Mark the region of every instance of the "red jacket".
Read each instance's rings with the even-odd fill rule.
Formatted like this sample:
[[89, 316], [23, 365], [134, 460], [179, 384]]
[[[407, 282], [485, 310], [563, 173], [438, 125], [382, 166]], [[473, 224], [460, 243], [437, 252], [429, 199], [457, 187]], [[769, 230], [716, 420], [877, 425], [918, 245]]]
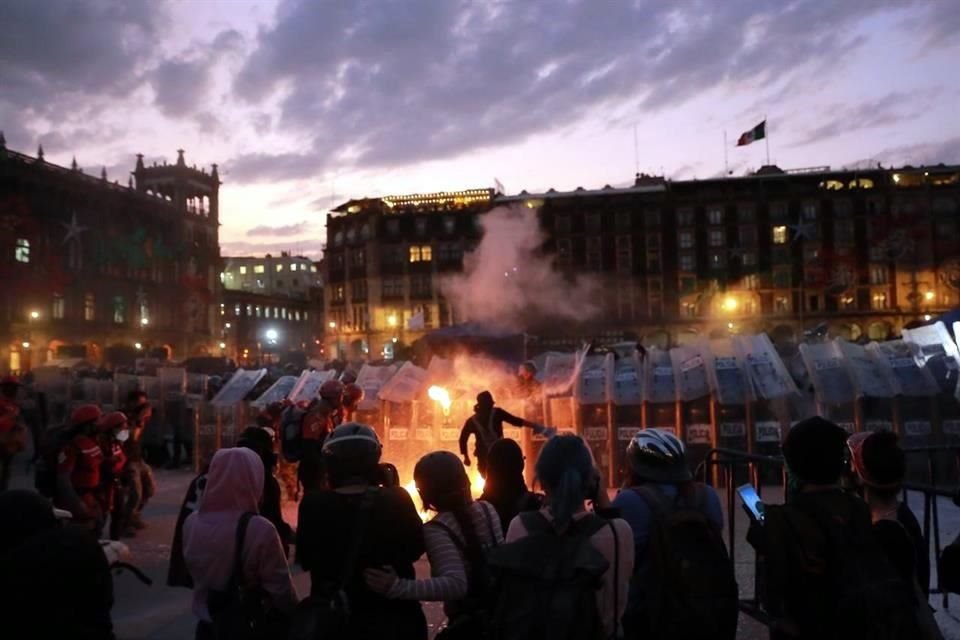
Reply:
[[86, 435], [81, 434], [74, 437], [61, 451], [58, 458], [58, 473], [64, 473], [69, 474], [72, 486], [78, 491], [89, 491], [98, 488], [101, 482], [101, 467], [104, 457], [101, 447], [94, 439]]

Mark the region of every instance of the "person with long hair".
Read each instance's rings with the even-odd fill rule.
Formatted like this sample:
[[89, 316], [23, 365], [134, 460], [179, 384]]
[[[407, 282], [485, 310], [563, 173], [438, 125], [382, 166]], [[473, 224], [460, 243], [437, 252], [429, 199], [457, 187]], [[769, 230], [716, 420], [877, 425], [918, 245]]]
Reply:
[[[600, 475], [596, 469], [593, 457], [586, 443], [577, 435], [556, 435], [544, 445], [536, 464], [536, 476], [546, 495], [544, 507], [539, 512], [559, 535], [576, 528], [578, 520], [588, 517], [587, 502], [591, 502], [595, 510], [605, 506], [608, 502], [605, 489], [600, 486]], [[601, 585], [597, 592], [597, 608], [603, 624], [605, 637], [620, 637], [622, 633], [621, 620], [626, 607], [628, 586], [634, 563], [634, 545], [630, 526], [624, 519], [614, 518], [590, 537], [590, 544], [609, 562], [601, 580]], [[512, 519], [505, 542], [510, 543], [528, 536], [522, 515]]]
[[437, 451], [423, 456], [415, 466], [414, 479], [425, 509], [436, 512], [436, 517], [424, 526], [424, 538], [432, 576], [426, 579], [401, 579], [391, 570], [370, 569], [365, 573], [368, 586], [374, 591], [394, 599], [444, 602], [444, 609], [451, 626], [463, 616], [473, 612], [469, 600], [483, 586], [477, 584], [478, 572], [482, 571], [484, 551], [503, 542], [502, 528], [496, 510], [486, 502], [473, 500], [470, 491], [470, 483], [465, 468], [457, 456], [448, 451]]
[[479, 499], [491, 504], [496, 511], [505, 534], [508, 526], [515, 516], [522, 512], [539, 510], [543, 505], [543, 496], [528, 489], [524, 477], [524, 457], [520, 446], [513, 439], [503, 439], [496, 442], [489, 451], [488, 465], [483, 494]]

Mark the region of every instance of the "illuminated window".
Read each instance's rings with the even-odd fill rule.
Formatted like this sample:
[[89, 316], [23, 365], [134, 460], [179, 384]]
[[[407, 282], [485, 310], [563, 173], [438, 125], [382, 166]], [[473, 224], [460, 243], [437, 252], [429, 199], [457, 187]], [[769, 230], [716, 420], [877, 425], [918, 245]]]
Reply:
[[256, 274], [261, 274], [265, 273], [265, 269], [264, 265], [260, 264], [261, 265], [255, 265], [252, 271]]
[[124, 297], [120, 296], [113, 297], [113, 322], [116, 324], [123, 324], [126, 320], [126, 305]]
[[317, 272], [317, 266], [315, 265], [311, 265], [310, 268], [310, 272], [315, 273]]
[[55, 319], [63, 319], [65, 314], [65, 301], [62, 294], [54, 294], [53, 296], [51, 316]]
[[284, 307], [281, 311], [281, 318], [283, 319], [287, 319], [287, 309], [285, 308]]
[[877, 292], [872, 295], [872, 309], [877, 310], [884, 310], [888, 308], [888, 302], [886, 293], [881, 292]]
[[718, 269], [722, 268], [726, 266], [726, 256], [725, 252], [717, 251], [712, 251], [709, 256], [709, 267], [712, 269]]
[[430, 245], [426, 245], [421, 247], [421, 258], [423, 262], [428, 262], [432, 261], [432, 249]]
[[756, 274], [748, 274], [743, 277], [742, 283], [742, 287], [747, 290], [756, 290], [760, 288], [759, 276]]
[[870, 270], [870, 283], [876, 285], [884, 285], [888, 283], [888, 268], [883, 265], [871, 265]]
[[242, 276], [243, 275], [247, 274], [247, 267], [245, 266], [240, 266], [239, 268], [239, 272]]
[[240, 317], [241, 313], [241, 305], [239, 304], [235, 304], [234, 307], [234, 316], [236, 317]]
[[421, 254], [419, 246], [411, 246], [409, 249], [409, 262], [414, 263], [421, 261]]
[[290, 271], [294, 272], [298, 270], [298, 265], [295, 263], [291, 263], [289, 269], [291, 270]]
[[256, 307], [255, 305], [255, 317], [260, 318], [262, 315], [262, 310], [261, 306], [257, 305]]
[[246, 307], [246, 314], [244, 314], [248, 317], [253, 317], [253, 307], [251, 304], [247, 304]]
[[772, 228], [772, 240], [774, 244], [778, 244], [782, 245], [787, 243], [787, 227], [783, 225], [779, 225]]
[[275, 265], [275, 269], [278, 273], [283, 271], [283, 264], [279, 263]]
[[742, 266], [755, 266], [757, 263], [757, 253], [753, 251], [745, 251], [742, 255]]
[[22, 263], [30, 263], [30, 245], [29, 240], [22, 238], [17, 238], [15, 245], [15, 261]]
[[261, 278], [257, 278], [256, 281], [256, 286], [259, 288], [264, 288], [265, 286], [264, 280]]
[[790, 304], [788, 298], [784, 296], [777, 296], [774, 301], [774, 313], [789, 313], [790, 309]]

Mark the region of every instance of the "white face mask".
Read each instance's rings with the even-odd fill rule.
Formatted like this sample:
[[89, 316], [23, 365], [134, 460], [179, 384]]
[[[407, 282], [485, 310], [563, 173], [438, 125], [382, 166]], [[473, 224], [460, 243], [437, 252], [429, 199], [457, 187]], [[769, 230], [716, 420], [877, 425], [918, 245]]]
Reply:
[[126, 442], [129, 438], [129, 430], [124, 429], [119, 431], [115, 435], [115, 439], [120, 442]]

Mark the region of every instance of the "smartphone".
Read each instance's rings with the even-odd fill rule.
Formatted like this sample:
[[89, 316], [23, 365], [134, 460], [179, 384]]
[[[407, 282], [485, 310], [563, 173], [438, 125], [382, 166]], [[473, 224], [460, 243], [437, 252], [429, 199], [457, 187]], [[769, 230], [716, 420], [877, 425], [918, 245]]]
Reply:
[[749, 514], [756, 520], [763, 521], [764, 517], [764, 506], [755, 488], [750, 484], [745, 484], [737, 488], [739, 496]]

